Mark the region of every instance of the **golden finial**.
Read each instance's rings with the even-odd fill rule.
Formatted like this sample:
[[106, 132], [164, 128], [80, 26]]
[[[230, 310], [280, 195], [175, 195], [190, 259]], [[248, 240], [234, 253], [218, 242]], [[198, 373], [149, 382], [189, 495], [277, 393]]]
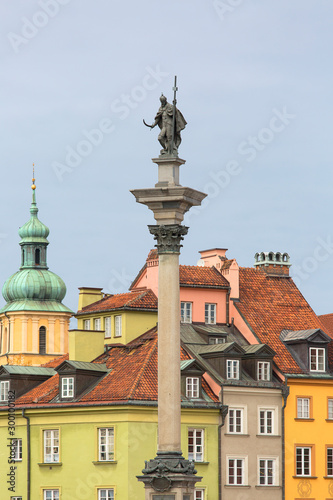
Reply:
[[34, 166], [34, 162], [33, 164], [33, 174], [32, 183], [33, 183], [31, 187], [33, 191], [34, 190], [36, 189], [35, 181]]

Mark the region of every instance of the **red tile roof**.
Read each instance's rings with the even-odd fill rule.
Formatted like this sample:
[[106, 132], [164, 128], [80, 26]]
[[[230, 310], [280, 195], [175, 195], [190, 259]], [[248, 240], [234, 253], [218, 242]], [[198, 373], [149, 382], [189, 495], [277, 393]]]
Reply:
[[261, 343], [266, 343], [276, 351], [275, 362], [284, 373], [302, 373], [302, 371], [291, 355], [279, 336], [282, 330], [290, 330], [295, 331], [315, 328], [319, 328], [328, 333], [291, 278], [267, 277], [266, 273], [260, 269], [246, 268], [240, 268], [240, 302], [236, 302], [235, 305]]
[[[95, 387], [87, 393], [82, 395], [75, 404], [99, 404], [114, 402], [125, 402], [130, 400], [139, 401], [157, 401], [157, 371], [158, 367], [157, 354], [157, 328], [155, 327], [134, 340], [125, 346], [112, 346], [110, 350], [95, 359], [94, 363], [105, 363], [110, 372], [101, 379]], [[17, 399], [16, 405], [30, 405], [51, 403], [59, 391], [59, 378], [58, 374], [51, 378]], [[203, 380], [203, 389], [215, 403], [219, 400], [210, 389], [207, 382]], [[181, 360], [192, 359], [181, 347]], [[64, 405], [63, 401], [56, 404]]]
[[211, 287], [224, 288], [229, 288], [229, 283], [223, 275], [214, 267], [209, 267], [191, 266], [179, 265], [180, 283], [181, 286]]
[[52, 368], [56, 368], [64, 361], [69, 359], [69, 357], [68, 353], [61, 356], [58, 356], [52, 360], [40, 366], [42, 366]]
[[331, 312], [330, 314], [320, 315], [318, 317], [326, 329], [326, 333], [328, 333], [333, 339], [333, 315]]
[[153, 292], [149, 289], [141, 291], [135, 291], [119, 294], [107, 296], [100, 300], [82, 308], [77, 314], [84, 314], [92, 312], [122, 309], [134, 309], [157, 310], [157, 298]]

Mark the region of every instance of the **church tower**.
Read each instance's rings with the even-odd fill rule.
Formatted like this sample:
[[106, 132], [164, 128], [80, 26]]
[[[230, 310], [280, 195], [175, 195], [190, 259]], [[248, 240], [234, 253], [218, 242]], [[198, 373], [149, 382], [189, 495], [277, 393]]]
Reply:
[[49, 229], [37, 218], [38, 210], [36, 202], [36, 191], [35, 180], [33, 177], [32, 192], [32, 201], [29, 221], [19, 229], [21, 252], [21, 266], [19, 271], [6, 280], [2, 292], [6, 304], [0, 311], [0, 365], [8, 364], [37, 366], [46, 363], [56, 356], [68, 353], [68, 337], [69, 321], [73, 312], [61, 303], [66, 293], [66, 285], [60, 277], [48, 270], [47, 261], [47, 252]]

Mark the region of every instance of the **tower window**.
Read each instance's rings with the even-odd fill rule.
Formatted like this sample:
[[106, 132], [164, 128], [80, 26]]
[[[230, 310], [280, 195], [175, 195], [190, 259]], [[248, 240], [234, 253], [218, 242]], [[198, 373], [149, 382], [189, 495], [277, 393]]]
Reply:
[[43, 326], [42, 325], [39, 329], [39, 354], [46, 354], [46, 328]]
[[38, 265], [40, 264], [40, 249], [37, 248], [35, 251], [35, 264]]

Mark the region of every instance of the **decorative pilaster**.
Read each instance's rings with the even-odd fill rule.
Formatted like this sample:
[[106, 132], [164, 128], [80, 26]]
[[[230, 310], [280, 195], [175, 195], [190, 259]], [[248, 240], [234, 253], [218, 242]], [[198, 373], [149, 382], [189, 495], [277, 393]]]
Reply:
[[154, 238], [157, 242], [156, 246], [158, 250], [158, 255], [172, 253], [180, 254], [180, 249], [183, 245], [179, 244], [184, 238], [188, 231], [188, 227], [177, 224], [171, 224], [169, 225], [149, 225], [148, 227], [151, 234], [153, 234]]

